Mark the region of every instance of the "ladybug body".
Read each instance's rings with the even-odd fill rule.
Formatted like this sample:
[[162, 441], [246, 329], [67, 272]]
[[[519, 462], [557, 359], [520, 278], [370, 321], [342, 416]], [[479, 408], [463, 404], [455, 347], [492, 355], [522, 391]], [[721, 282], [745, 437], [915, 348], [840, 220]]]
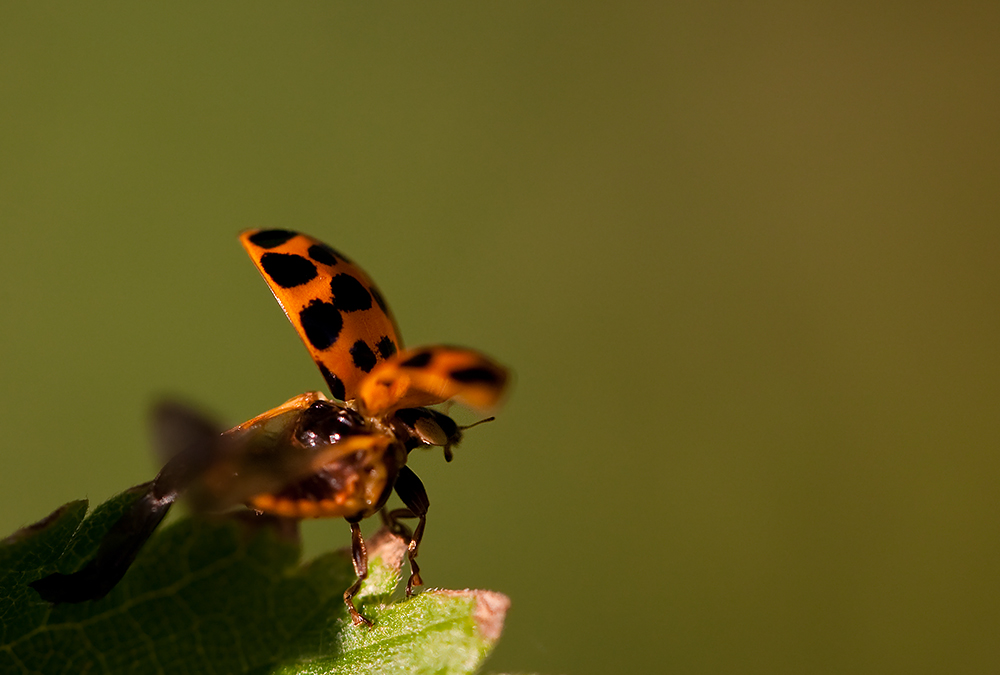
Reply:
[[[225, 432], [178, 404], [164, 403], [154, 410], [154, 435], [168, 461], [154, 480], [136, 488], [142, 495], [110, 531], [89, 563], [73, 574], [53, 574], [30, 584], [51, 602], [78, 602], [102, 597], [119, 581], [146, 540], [181, 493], [197, 511], [218, 512], [243, 504], [257, 511], [287, 518], [344, 517], [351, 525], [353, 562], [358, 579], [344, 594], [354, 624], [372, 623], [357, 611], [352, 601], [367, 573], [367, 554], [358, 522], [378, 512], [387, 527], [409, 540], [408, 557], [411, 566], [406, 595], [422, 582], [415, 559], [424, 530], [429, 501], [420, 479], [406, 465], [409, 452], [419, 448], [441, 447], [448, 462], [464, 431], [451, 417], [428, 406], [453, 400], [479, 410], [497, 406], [507, 383], [507, 370], [475, 350], [443, 345], [406, 350], [384, 298], [364, 271], [336, 250], [308, 236], [286, 230], [252, 230], [240, 234], [244, 246], [318, 366], [335, 401], [318, 392], [306, 392]], [[388, 511], [383, 507], [394, 489], [406, 508]], [[418, 519], [412, 533], [401, 519]]]

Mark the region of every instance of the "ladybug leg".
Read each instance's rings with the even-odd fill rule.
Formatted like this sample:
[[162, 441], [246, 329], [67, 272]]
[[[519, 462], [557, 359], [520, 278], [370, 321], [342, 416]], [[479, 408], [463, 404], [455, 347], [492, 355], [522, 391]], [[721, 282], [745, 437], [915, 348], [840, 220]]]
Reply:
[[367, 550], [361, 533], [359, 521], [350, 521], [352, 536], [352, 558], [355, 572], [358, 578], [344, 593], [344, 600], [350, 613], [352, 621], [355, 626], [363, 624], [371, 626], [373, 622], [358, 612], [353, 602], [353, 598], [358, 592], [363, 581], [367, 578], [368, 573]]
[[388, 511], [384, 508], [379, 513], [381, 518], [383, 527], [392, 533], [404, 539], [408, 542], [413, 538], [413, 534], [410, 528], [404, 523], [398, 520], [404, 518], [416, 518], [417, 516], [410, 510], [405, 508]]
[[[425, 516], [418, 516], [409, 509], [403, 508], [386, 512], [384, 508], [380, 513], [384, 527], [394, 534], [402, 538], [408, 542], [407, 554], [411, 569], [411, 575], [408, 580], [406, 592], [408, 598], [412, 595], [412, 589], [414, 585], [422, 585], [422, 580], [419, 574], [419, 568], [414, 559], [417, 554], [418, 547], [423, 531]], [[399, 520], [405, 518], [417, 518], [421, 518], [415, 534], [410, 528]]]
[[[405, 466], [399, 470], [395, 484], [395, 490], [407, 508], [394, 510], [383, 516], [392, 531], [407, 538], [409, 543], [407, 554], [411, 569], [411, 574], [407, 583], [406, 592], [407, 598], [412, 595], [414, 586], [423, 585], [419, 567], [415, 560], [424, 531], [429, 503], [425, 488], [420, 480], [412, 470]], [[418, 524], [412, 534], [408, 527], [399, 522], [399, 518], [419, 518]]]

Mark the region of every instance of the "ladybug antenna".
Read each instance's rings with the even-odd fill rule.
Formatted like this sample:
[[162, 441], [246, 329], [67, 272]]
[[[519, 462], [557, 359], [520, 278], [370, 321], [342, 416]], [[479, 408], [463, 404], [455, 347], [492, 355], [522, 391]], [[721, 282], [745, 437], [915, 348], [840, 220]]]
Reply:
[[463, 426], [459, 426], [458, 428], [463, 431], [477, 426], [484, 423], [495, 421], [495, 417], [491, 416], [492, 417], [485, 418], [469, 425]]
[[[459, 426], [458, 428], [461, 432], [484, 423], [494, 421], [495, 417], [491, 416], [466, 426]], [[443, 447], [445, 462], [451, 462], [453, 458], [453, 453], [451, 449], [452, 446], [451, 442]]]

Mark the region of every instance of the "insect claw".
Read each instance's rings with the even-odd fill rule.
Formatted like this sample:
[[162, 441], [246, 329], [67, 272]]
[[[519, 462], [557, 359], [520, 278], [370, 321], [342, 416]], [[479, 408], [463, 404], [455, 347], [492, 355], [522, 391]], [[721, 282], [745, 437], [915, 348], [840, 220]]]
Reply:
[[412, 597], [413, 593], [413, 586], [422, 586], [423, 582], [419, 572], [415, 572], [411, 574], [411, 575], [407, 583], [406, 592], [406, 597]]
[[368, 627], [373, 627], [373, 622], [362, 615], [358, 611], [352, 607], [351, 610], [351, 616], [353, 625], [356, 626], [364, 625]]

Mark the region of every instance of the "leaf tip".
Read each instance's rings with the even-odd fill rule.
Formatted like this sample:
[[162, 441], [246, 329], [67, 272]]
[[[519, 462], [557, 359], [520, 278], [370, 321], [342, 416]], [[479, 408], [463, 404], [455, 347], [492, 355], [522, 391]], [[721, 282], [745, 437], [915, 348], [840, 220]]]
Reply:
[[59, 520], [68, 513], [75, 513], [77, 520], [82, 520], [88, 506], [88, 500], [84, 499], [69, 502], [59, 507], [48, 515], [32, 524], [20, 528], [2, 540], [3, 544], [16, 544], [46, 529]]
[[476, 603], [472, 613], [472, 618], [481, 637], [486, 641], [492, 644], [498, 641], [503, 630], [506, 614], [511, 604], [509, 597], [499, 592], [486, 590], [442, 590], [428, 591], [437, 594], [455, 597], [468, 597], [474, 599]]
[[491, 642], [497, 642], [502, 632], [506, 614], [510, 607], [511, 601], [506, 595], [493, 591], [477, 591], [477, 603], [473, 615], [479, 630], [485, 639]]

